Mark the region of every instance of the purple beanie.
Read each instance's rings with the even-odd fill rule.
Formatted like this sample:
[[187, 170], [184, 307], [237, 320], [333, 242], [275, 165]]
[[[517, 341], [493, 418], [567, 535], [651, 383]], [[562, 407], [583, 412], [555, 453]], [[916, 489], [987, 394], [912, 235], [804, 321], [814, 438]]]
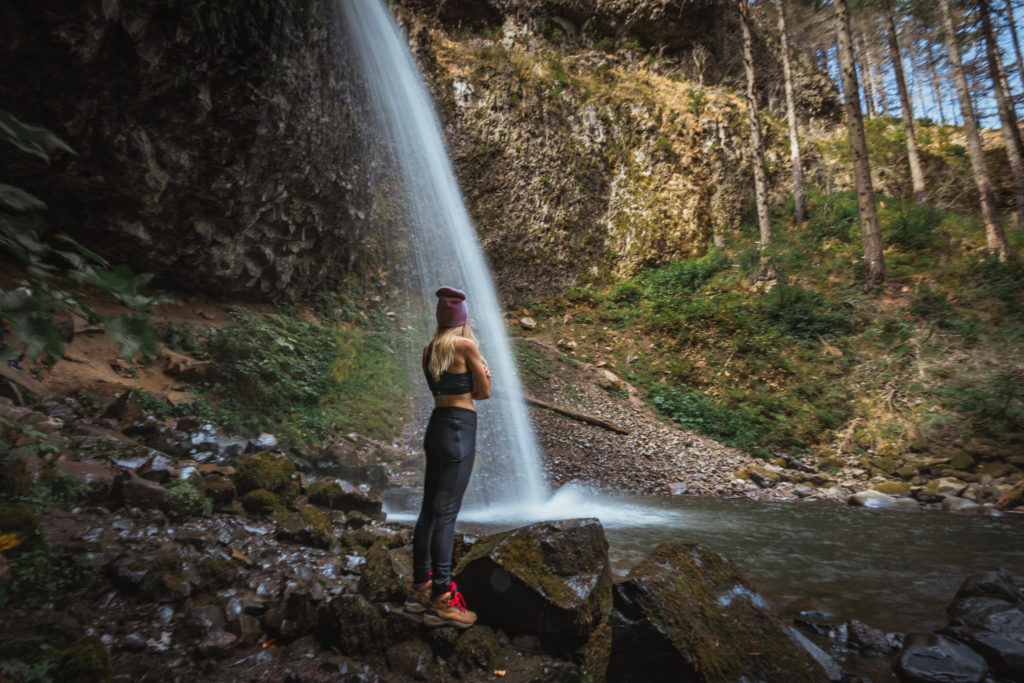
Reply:
[[438, 325], [442, 327], [456, 327], [465, 324], [468, 319], [468, 310], [465, 302], [466, 294], [460, 290], [445, 286], [438, 289], [435, 294], [438, 298], [436, 317]]

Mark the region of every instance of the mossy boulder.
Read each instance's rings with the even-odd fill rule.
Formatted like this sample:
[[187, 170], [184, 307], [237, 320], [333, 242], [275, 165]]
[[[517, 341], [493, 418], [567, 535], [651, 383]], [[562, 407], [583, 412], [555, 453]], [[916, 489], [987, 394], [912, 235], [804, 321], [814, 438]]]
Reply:
[[289, 459], [281, 455], [265, 452], [240, 457], [234, 461], [235, 473], [233, 478], [235, 487], [240, 494], [244, 494], [254, 490], [264, 489], [273, 493], [285, 493], [289, 488], [289, 484], [295, 471], [295, 464]]
[[909, 480], [918, 475], [919, 469], [916, 465], [910, 464], [904, 464], [896, 470], [896, 474], [905, 480]]
[[163, 509], [171, 518], [178, 519], [191, 516], [201, 515], [210, 511], [210, 504], [204, 493], [191, 483], [182, 479], [174, 479], [166, 487], [171, 495], [167, 502], [163, 505]]
[[461, 559], [455, 573], [459, 586], [482, 623], [498, 628], [510, 634], [529, 634], [538, 636], [545, 648], [552, 652], [574, 651], [585, 643], [611, 607], [611, 573], [603, 527], [597, 519], [576, 519], [553, 522], [542, 522], [481, 539]]
[[343, 654], [363, 657], [383, 654], [393, 643], [388, 635], [385, 620], [376, 606], [369, 601], [359, 593], [339, 595], [317, 610], [317, 637], [325, 647], [333, 647]]
[[236, 494], [236, 490], [232, 481], [229, 477], [218, 474], [212, 474], [204, 476], [204, 481], [205, 485], [204, 490], [206, 496], [211, 500], [214, 505], [230, 505], [235, 500]]
[[336, 510], [347, 512], [357, 511], [367, 515], [372, 518], [383, 520], [384, 516], [382, 509], [382, 497], [379, 491], [366, 483], [354, 484], [347, 481], [330, 477], [326, 477], [311, 484], [308, 490], [308, 499], [314, 504]]
[[304, 505], [297, 507], [296, 512], [283, 512], [278, 514], [277, 520], [276, 539], [318, 548], [329, 548], [334, 542], [333, 528], [329, 518], [323, 511], [313, 506]]
[[659, 545], [631, 571], [626, 580], [615, 583], [611, 654], [608, 665], [608, 679], [616, 681], [774, 681], [789, 683], [826, 680], [826, 675], [819, 665], [787, 635], [782, 624], [773, 616], [766, 602], [755, 592], [736, 566], [725, 557], [696, 543], [672, 542]]
[[257, 515], [272, 515], [285, 510], [282, 502], [272, 493], [264, 489], [259, 489], [248, 492], [239, 499], [246, 512]]
[[904, 497], [910, 495], [910, 486], [904, 482], [890, 481], [886, 481], [875, 485], [872, 489], [891, 496], [900, 497]]
[[360, 576], [358, 587], [359, 592], [372, 602], [387, 602], [398, 603], [404, 601], [411, 583], [412, 563], [409, 551], [401, 548], [391, 549], [383, 542], [377, 542], [368, 551], [365, 556], [366, 563]]
[[959, 479], [948, 477], [930, 480], [918, 494], [917, 498], [923, 502], [941, 502], [943, 498], [951, 496], [958, 496], [966, 489], [967, 484]]
[[0, 535], [13, 534], [17, 536], [19, 549], [23, 551], [38, 547], [44, 540], [44, 535], [38, 520], [27, 506], [19, 504], [12, 504], [0, 502]]

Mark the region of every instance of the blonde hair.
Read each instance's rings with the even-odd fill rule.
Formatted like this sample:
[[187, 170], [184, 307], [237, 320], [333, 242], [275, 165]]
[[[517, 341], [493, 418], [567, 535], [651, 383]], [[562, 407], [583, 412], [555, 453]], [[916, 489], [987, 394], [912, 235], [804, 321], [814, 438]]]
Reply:
[[435, 381], [439, 381], [441, 374], [448, 370], [454, 359], [454, 351], [457, 338], [464, 337], [478, 343], [468, 321], [461, 326], [451, 327], [438, 327], [432, 342], [432, 347], [428, 371]]

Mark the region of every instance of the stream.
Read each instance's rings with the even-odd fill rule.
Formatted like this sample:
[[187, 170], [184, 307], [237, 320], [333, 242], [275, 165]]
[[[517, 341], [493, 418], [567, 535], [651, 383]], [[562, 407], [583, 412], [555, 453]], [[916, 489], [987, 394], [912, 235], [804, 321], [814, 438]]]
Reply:
[[[542, 505], [517, 508], [498, 506], [462, 510], [456, 530], [475, 535], [494, 533], [545, 519], [596, 517], [602, 521], [609, 544], [609, 554], [616, 577], [622, 577], [658, 543], [669, 541], [696, 541], [721, 553], [739, 565], [757, 588], [780, 614], [810, 607], [828, 610], [844, 620], [857, 619], [885, 631], [930, 631], [946, 624], [944, 609], [965, 577], [980, 570], [1002, 568], [1024, 575], [1024, 519], [1020, 516], [988, 517], [961, 515], [931, 509], [917, 512], [872, 510], [828, 503], [767, 502], [687, 496], [671, 497], [613, 496], [567, 485]], [[389, 521], [415, 521], [413, 509], [419, 500], [409, 491], [385, 498]]]

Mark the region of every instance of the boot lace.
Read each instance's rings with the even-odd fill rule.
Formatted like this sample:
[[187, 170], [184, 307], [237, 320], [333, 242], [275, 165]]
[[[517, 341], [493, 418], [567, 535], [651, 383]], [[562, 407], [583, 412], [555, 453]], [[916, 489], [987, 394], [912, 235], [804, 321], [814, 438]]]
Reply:
[[452, 596], [449, 601], [449, 606], [454, 607], [462, 611], [467, 611], [467, 607], [463, 597], [459, 591], [458, 593], [456, 584], [453, 581], [450, 585], [451, 594]]

